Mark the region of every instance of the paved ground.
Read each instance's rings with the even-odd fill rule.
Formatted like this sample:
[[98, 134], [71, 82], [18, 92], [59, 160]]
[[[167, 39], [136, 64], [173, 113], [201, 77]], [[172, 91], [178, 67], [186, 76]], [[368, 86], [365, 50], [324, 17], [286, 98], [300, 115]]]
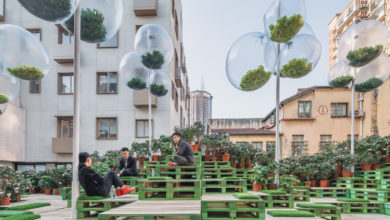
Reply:
[[[10, 206], [39, 202], [50, 202], [51, 206], [34, 209], [30, 210], [35, 213], [41, 215], [41, 220], [63, 220], [68, 219], [71, 215], [71, 209], [66, 207], [66, 201], [61, 200], [61, 196], [57, 196], [53, 195], [50, 196], [42, 194], [35, 194], [30, 196], [24, 196], [21, 202], [13, 203], [12, 202]], [[351, 215], [342, 214], [342, 220], [390, 220], [390, 216], [385, 215], [373, 214], [369, 215], [355, 214], [356, 215], [350, 214]], [[300, 220], [297, 218], [274, 218], [267, 215], [266, 218], [268, 220]], [[334, 199], [312, 199], [313, 202], [332, 200]], [[321, 218], [304, 218], [304, 220], [312, 220], [319, 219]], [[98, 219], [96, 218], [88, 218], [91, 219]], [[163, 219], [168, 219], [167, 217]]]

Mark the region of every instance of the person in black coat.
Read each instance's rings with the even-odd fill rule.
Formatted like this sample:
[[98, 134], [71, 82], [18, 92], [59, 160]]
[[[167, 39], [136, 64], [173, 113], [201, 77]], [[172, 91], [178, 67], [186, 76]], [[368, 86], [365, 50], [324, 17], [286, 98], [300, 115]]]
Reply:
[[90, 155], [86, 152], [80, 152], [79, 155], [79, 168], [78, 166], [79, 171], [78, 175], [80, 184], [84, 189], [88, 196], [107, 196], [110, 192], [112, 186], [114, 186], [116, 190], [116, 195], [119, 196], [132, 192], [135, 188], [131, 188], [123, 184], [117, 175], [112, 171], [107, 172], [103, 179], [102, 177], [91, 168], [92, 162]]
[[131, 156], [128, 148], [126, 147], [121, 148], [122, 158], [120, 159], [118, 176], [134, 176], [138, 177], [139, 176], [137, 172], [137, 162], [135, 158]]
[[178, 152], [174, 155], [172, 163], [168, 163], [169, 166], [187, 166], [191, 165], [195, 163], [194, 154], [192, 147], [184, 140], [182, 138], [181, 134], [176, 132], [172, 136], [172, 140], [173, 140], [175, 144], [177, 144], [179, 148]]

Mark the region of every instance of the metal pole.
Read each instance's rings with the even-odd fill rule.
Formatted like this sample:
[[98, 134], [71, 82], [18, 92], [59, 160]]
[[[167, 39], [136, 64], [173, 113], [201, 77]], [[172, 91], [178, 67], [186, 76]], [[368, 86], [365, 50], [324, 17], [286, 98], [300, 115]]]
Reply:
[[80, 14], [80, 3], [76, 10], [74, 18], [74, 36], [75, 40], [74, 45], [74, 108], [73, 129], [74, 127], [73, 136], [73, 164], [72, 169], [73, 167], [72, 188], [72, 214], [71, 219], [77, 219], [77, 214], [76, 203], [79, 196], [79, 191], [78, 168], [79, 143], [80, 133], [80, 84], [79, 82], [80, 78], [79, 74], [80, 70]]
[[149, 135], [148, 140], [149, 138], [149, 142], [150, 162], [152, 159], [152, 146], [151, 148], [152, 140], [152, 115], [151, 98], [151, 93], [150, 89], [151, 85], [150, 75], [150, 71], [148, 68], [148, 79], [149, 83], [148, 94], [148, 109], [149, 127]]
[[[352, 86], [351, 105], [351, 154], [354, 155], [354, 148], [355, 142], [354, 137], [354, 133], [355, 127], [354, 129], [355, 123], [354, 107], [355, 105], [355, 79], [353, 79], [352, 82]], [[351, 167], [351, 172], [355, 171], [354, 170], [354, 166]], [[356, 74], [356, 69], [354, 69], [354, 77]]]
[[[280, 144], [280, 139], [279, 120], [279, 115], [280, 95], [280, 43], [277, 43], [277, 65], [276, 92], [276, 102], [275, 113], [276, 133], [276, 137], [275, 156], [275, 162], [279, 164]], [[274, 181], [276, 185], [279, 185], [279, 172], [277, 168], [275, 171], [275, 181]], [[280, 18], [280, 1], [277, 2], [278, 6], [278, 18]]]

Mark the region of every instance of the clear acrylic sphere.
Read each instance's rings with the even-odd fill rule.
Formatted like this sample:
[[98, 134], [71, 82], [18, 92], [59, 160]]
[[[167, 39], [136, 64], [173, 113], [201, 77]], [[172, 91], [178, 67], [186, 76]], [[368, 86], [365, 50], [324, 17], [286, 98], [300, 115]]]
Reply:
[[71, 17], [74, 13], [80, 0], [22, 0], [18, 0], [21, 5], [28, 11], [35, 16], [46, 21], [57, 23], [61, 23], [65, 21]]
[[228, 53], [226, 63], [226, 70], [227, 76], [231, 84], [237, 89], [241, 91], [253, 91], [259, 89], [266, 83], [267, 83], [275, 69], [277, 54], [274, 44], [261, 32], [252, 32], [244, 35], [237, 39], [233, 44]]
[[125, 82], [128, 87], [132, 89], [139, 90], [141, 90], [147, 88], [148, 82], [148, 70], [141, 62], [138, 55], [135, 51], [133, 51], [128, 53], [123, 56], [120, 62], [119, 71], [121, 81]]
[[137, 52], [141, 58], [142, 63], [149, 69], [162, 69], [166, 67], [170, 62], [172, 58], [173, 52], [173, 46], [172, 41], [168, 33], [161, 26], [153, 24], [149, 24], [147, 25], [143, 25], [137, 32], [135, 38], [134, 47]]
[[164, 96], [168, 93], [170, 86], [170, 79], [168, 75], [160, 71], [153, 71], [151, 75], [150, 76], [150, 92], [155, 96], [160, 97]]
[[389, 39], [389, 34], [387, 26], [381, 22], [373, 20], [367, 20], [361, 22], [357, 24], [354, 24], [343, 34], [338, 42], [339, 46], [338, 51], [338, 60], [348, 60], [347, 56], [350, 51], [355, 51], [361, 48], [372, 47], [378, 45], [382, 45], [383, 49], [387, 47], [388, 37]]
[[[264, 29], [268, 37], [275, 42], [287, 42], [293, 38], [297, 34], [304, 24], [306, 20], [306, 12], [305, 7], [304, 0], [274, 0], [271, 4], [266, 11], [267, 13], [263, 16]], [[278, 25], [278, 20], [279, 22], [280, 25]], [[282, 25], [287, 24], [289, 25]]]
[[302, 77], [306, 75], [312, 71], [316, 66], [320, 58], [322, 49], [319, 41], [314, 37], [310, 35], [305, 34], [301, 34], [296, 37], [289, 42], [283, 45], [281, 52], [281, 71], [280, 73], [281, 77], [298, 78]]
[[4, 104], [14, 100], [19, 94], [20, 90], [20, 80], [8, 74], [0, 74], [0, 104]]
[[0, 116], [6, 112], [7, 108], [7, 103], [3, 104], [0, 104]]
[[346, 61], [340, 61], [334, 65], [330, 72], [328, 80], [328, 84], [333, 87], [336, 88], [343, 88], [349, 86], [352, 81], [354, 77], [352, 74], [351, 68]]
[[390, 58], [386, 54], [382, 53], [379, 57], [370, 63], [360, 68], [356, 68], [355, 79], [355, 88], [357, 92], [367, 92], [375, 89], [382, 85], [389, 77], [390, 73]]
[[37, 80], [45, 76], [49, 72], [50, 66], [50, 59], [48, 53], [39, 40], [28, 31], [15, 25], [3, 24], [5, 25], [0, 25], [0, 57], [3, 61], [4, 69], [7, 69], [9, 73], [21, 79], [28, 80]]
[[[86, 42], [91, 43], [103, 42], [112, 38], [118, 31], [122, 21], [123, 13], [123, 6], [121, 0], [83, 0], [80, 2], [81, 14], [81, 30], [80, 34], [81, 40]], [[71, 18], [63, 23], [63, 25], [66, 29], [72, 33], [74, 32], [74, 17], [72, 16]]]

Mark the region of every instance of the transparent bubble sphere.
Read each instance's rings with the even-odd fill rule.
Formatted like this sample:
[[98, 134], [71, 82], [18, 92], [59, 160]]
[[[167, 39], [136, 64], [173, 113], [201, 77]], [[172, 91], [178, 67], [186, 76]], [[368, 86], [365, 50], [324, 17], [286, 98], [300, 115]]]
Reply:
[[8, 74], [0, 74], [0, 104], [4, 104], [14, 100], [19, 94], [20, 90], [20, 80]]
[[241, 91], [253, 91], [258, 89], [268, 82], [271, 76], [272, 72], [274, 72], [275, 68], [277, 53], [275, 46], [262, 32], [252, 32], [244, 35], [234, 42], [228, 53], [226, 63], [226, 70], [227, 76], [231, 84], [237, 89]]
[[349, 61], [350, 65], [355, 67], [359, 67], [365, 65], [373, 60], [379, 56], [383, 49], [387, 47], [387, 43], [389, 38], [389, 34], [387, 26], [381, 22], [373, 20], [367, 20], [361, 22], [357, 24], [353, 24], [342, 36], [339, 41], [338, 56], [338, 60], [345, 60]]
[[0, 104], [0, 116], [6, 112], [7, 108], [7, 103], [3, 104]]
[[356, 68], [355, 79], [355, 88], [357, 92], [367, 92], [375, 89], [379, 87], [389, 78], [390, 72], [390, 58], [386, 55], [383, 52], [379, 57], [370, 63], [360, 68]]
[[46, 21], [57, 23], [61, 23], [65, 21], [71, 17], [74, 13], [78, 5], [79, 0], [18, 0], [21, 5], [28, 11], [35, 16]]
[[160, 97], [164, 96], [168, 93], [170, 86], [170, 79], [168, 75], [160, 71], [153, 71], [153, 73], [149, 76], [151, 77], [150, 82], [151, 82], [150, 87], [150, 92], [155, 96]]
[[301, 34], [296, 37], [289, 42], [283, 45], [281, 52], [281, 66], [280, 73], [281, 77], [298, 78], [302, 77], [310, 73], [316, 66], [320, 58], [322, 48], [320, 42], [314, 37], [310, 35], [305, 34]]
[[268, 38], [275, 42], [285, 43], [291, 40], [300, 30], [305, 23], [306, 19], [306, 12], [305, 7], [304, 0], [274, 0], [267, 10], [263, 18], [264, 28]]
[[354, 77], [351, 71], [351, 68], [346, 61], [340, 61], [334, 65], [330, 72], [328, 80], [328, 84], [333, 87], [336, 88], [343, 88], [348, 86], [352, 81]]
[[39, 40], [28, 31], [15, 25], [3, 24], [5, 25], [0, 25], [0, 57], [3, 61], [4, 69], [14, 76], [26, 80], [37, 80], [45, 76], [49, 72], [50, 66], [50, 59], [48, 53]]
[[128, 87], [132, 89], [139, 90], [141, 90], [147, 88], [148, 82], [148, 69], [142, 64], [138, 55], [135, 51], [133, 51], [128, 53], [123, 56], [120, 62], [119, 71], [121, 81], [125, 82]]
[[135, 37], [134, 47], [137, 52], [141, 58], [142, 63], [149, 69], [162, 69], [166, 67], [170, 62], [172, 58], [173, 52], [173, 48], [172, 41], [168, 33], [161, 26], [153, 24], [149, 24], [147, 25], [143, 25], [138, 31]]
[[[121, 0], [83, 0], [80, 2], [81, 12], [81, 31], [80, 36], [82, 40], [86, 42], [91, 43], [103, 42], [112, 38], [118, 31], [122, 21], [123, 13], [123, 6]], [[72, 33], [74, 32], [74, 18], [73, 16], [63, 23], [63, 26]]]

